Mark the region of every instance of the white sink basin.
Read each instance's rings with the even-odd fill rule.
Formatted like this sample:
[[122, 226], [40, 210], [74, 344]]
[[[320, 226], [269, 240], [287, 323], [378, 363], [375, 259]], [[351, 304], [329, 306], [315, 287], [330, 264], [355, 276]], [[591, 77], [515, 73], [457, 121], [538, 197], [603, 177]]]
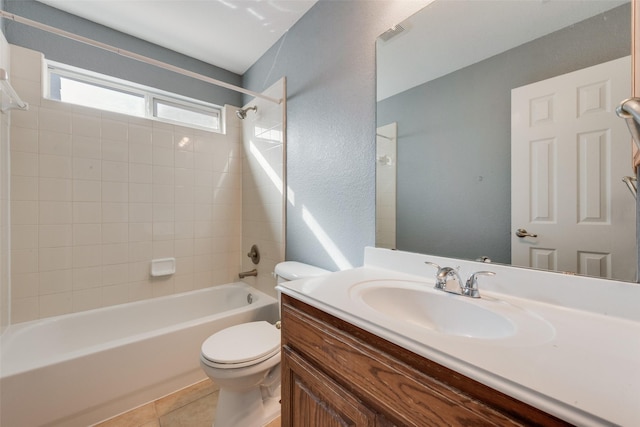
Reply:
[[549, 339], [553, 336], [553, 328], [546, 322], [534, 314], [506, 302], [486, 297], [476, 299], [435, 290], [432, 284], [416, 282], [387, 280], [360, 282], [350, 287], [350, 296], [355, 303], [371, 312], [383, 317], [389, 322], [417, 328], [446, 335], [488, 340], [507, 339], [517, 337], [538, 342]]

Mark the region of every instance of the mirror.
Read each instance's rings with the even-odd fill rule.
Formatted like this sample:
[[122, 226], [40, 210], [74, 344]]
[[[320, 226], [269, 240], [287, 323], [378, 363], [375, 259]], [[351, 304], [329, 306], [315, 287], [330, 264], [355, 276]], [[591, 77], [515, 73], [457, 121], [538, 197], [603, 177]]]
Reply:
[[[512, 156], [511, 143], [520, 133], [515, 127], [524, 113], [511, 110], [521, 103], [512, 100], [523, 88], [544, 85], [525, 102], [527, 122], [548, 119], [561, 109], [549, 101], [547, 82], [567, 86], [558, 76], [568, 76], [570, 85], [580, 80], [571, 73], [582, 73], [604, 63], [616, 63], [623, 76], [597, 80], [604, 85], [579, 85], [568, 94], [583, 94], [584, 111], [601, 105], [612, 115], [619, 102], [631, 95], [631, 6], [629, 1], [573, 1], [437, 0], [379, 37], [377, 41], [377, 191], [376, 246], [462, 259], [485, 259], [492, 262], [636, 281], [635, 201], [622, 180], [633, 173], [631, 162], [631, 140], [623, 120], [616, 118], [624, 134], [602, 128], [599, 137], [592, 131], [579, 133], [577, 140], [571, 139], [573, 166], [556, 156], [559, 148], [542, 137], [533, 138], [523, 158], [519, 152]], [[579, 236], [578, 240], [589, 241], [587, 251], [580, 247], [567, 257], [555, 246], [561, 243], [542, 243], [545, 236], [568, 242], [563, 233], [569, 229], [563, 225], [550, 231], [544, 227], [556, 222], [565, 208], [577, 219], [579, 233], [622, 221], [623, 232], [605, 232], [604, 238]], [[613, 256], [611, 247], [599, 248], [594, 243], [603, 240], [622, 245]], [[524, 207], [527, 224], [511, 217], [523, 209], [523, 199], [529, 204]], [[516, 237], [516, 230], [522, 228], [537, 236]], [[528, 181], [521, 185], [512, 174], [525, 173]], [[511, 253], [519, 250], [526, 252], [524, 261]], [[613, 152], [622, 150], [622, 160], [615, 160]], [[610, 83], [618, 85], [618, 92], [612, 92]], [[575, 187], [575, 197], [565, 195]], [[568, 268], [564, 258], [569, 258], [573, 265]], [[567, 208], [562, 201], [571, 200]]]

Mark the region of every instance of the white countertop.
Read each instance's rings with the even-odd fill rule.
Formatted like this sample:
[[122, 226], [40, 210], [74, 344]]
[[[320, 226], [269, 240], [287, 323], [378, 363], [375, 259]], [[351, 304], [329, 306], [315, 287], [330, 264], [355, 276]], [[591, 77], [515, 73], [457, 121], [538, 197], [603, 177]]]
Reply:
[[[457, 260], [451, 260], [401, 252], [367, 248], [365, 255], [365, 266], [320, 277], [280, 283], [280, 291], [502, 392], [574, 424], [582, 426], [618, 425], [631, 427], [640, 425], [640, 314], [640, 286], [636, 284], [572, 276]], [[353, 285], [382, 280], [402, 281], [409, 286], [433, 286], [435, 270], [424, 265], [424, 260], [460, 268], [461, 276], [466, 279], [468, 271], [491, 270], [498, 273], [495, 277], [483, 278], [480, 287], [482, 298], [471, 302], [489, 309], [495, 304], [504, 303], [532, 314], [537, 320], [539, 333], [503, 338], [474, 338], [431, 331], [408, 322], [382, 315], [359, 302], [350, 291]], [[444, 294], [451, 298], [467, 298], [463, 296]], [[503, 292], [511, 286], [513, 292]]]

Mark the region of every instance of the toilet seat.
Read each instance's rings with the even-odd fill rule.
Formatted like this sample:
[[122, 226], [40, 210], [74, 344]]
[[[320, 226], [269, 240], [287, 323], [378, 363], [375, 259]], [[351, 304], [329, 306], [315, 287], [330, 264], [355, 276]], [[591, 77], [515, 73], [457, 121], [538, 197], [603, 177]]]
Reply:
[[227, 328], [212, 335], [203, 342], [201, 350], [202, 361], [209, 366], [217, 368], [228, 369], [240, 368], [257, 364], [272, 357], [280, 352], [280, 330], [273, 325], [265, 321], [257, 321], [237, 325]]

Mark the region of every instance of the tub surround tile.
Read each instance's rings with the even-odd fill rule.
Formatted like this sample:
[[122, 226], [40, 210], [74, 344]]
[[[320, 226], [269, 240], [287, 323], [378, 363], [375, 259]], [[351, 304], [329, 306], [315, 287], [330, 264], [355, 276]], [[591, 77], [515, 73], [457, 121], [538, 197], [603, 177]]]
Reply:
[[38, 224], [38, 202], [29, 200], [19, 201], [11, 201], [11, 225], [20, 224]]
[[[242, 144], [242, 126], [251, 125], [244, 131], [254, 135], [253, 125], [270, 130], [274, 125], [243, 122], [234, 117], [236, 107], [226, 106], [227, 134], [218, 134], [41, 99], [42, 54], [12, 45], [11, 75], [15, 82], [29, 82], [30, 110], [11, 112], [11, 150], [14, 154], [11, 181], [11, 226], [15, 228], [16, 246], [12, 251], [14, 282], [13, 319], [15, 323], [67, 312], [80, 311], [121, 301], [127, 287], [127, 300], [132, 301], [235, 281], [250, 242], [259, 244], [265, 259], [282, 259], [281, 252], [270, 257], [260, 224], [270, 228], [276, 208], [268, 207], [268, 217], [252, 219], [254, 231], [243, 237], [243, 214], [253, 215], [241, 206], [244, 189], [257, 187], [251, 180], [265, 166], [243, 161], [249, 147]], [[151, 257], [180, 256], [179, 269], [170, 281], [155, 280], [148, 275]], [[270, 142], [255, 147], [279, 176], [282, 160], [275, 158], [275, 152], [282, 152], [281, 144]], [[281, 193], [253, 191], [257, 198], [275, 197], [274, 206], [280, 204]], [[46, 272], [46, 286], [24, 284], [27, 276], [40, 278]], [[260, 105], [261, 111], [276, 109], [275, 115], [281, 117], [281, 106]], [[265, 269], [263, 277], [271, 282], [271, 277]], [[54, 259], [38, 260], [53, 254]]]

